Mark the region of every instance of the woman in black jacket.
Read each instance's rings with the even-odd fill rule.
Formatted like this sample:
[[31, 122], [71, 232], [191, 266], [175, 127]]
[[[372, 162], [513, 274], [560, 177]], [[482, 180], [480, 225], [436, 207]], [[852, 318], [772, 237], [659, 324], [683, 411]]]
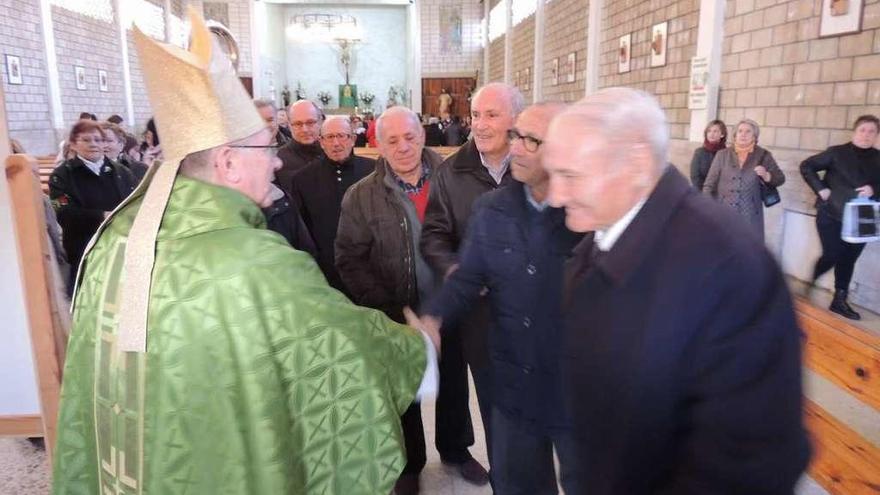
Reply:
[[704, 141], [703, 145], [695, 150], [690, 167], [690, 175], [693, 186], [699, 191], [702, 191], [703, 185], [707, 176], [716, 153], [726, 147], [727, 129], [724, 122], [716, 119], [709, 122], [704, 130]]
[[[817, 195], [816, 206], [816, 224], [822, 247], [822, 254], [815, 264], [811, 285], [823, 274], [834, 267], [835, 273], [835, 292], [829, 310], [851, 319], [860, 320], [860, 315], [847, 303], [848, 289], [854, 270], [854, 266], [864, 247], [863, 243], [850, 243], [842, 240], [841, 235], [843, 208], [846, 203], [857, 196], [880, 200], [880, 152], [874, 147], [880, 130], [880, 119], [873, 115], [863, 115], [856, 120], [851, 143], [829, 147], [826, 151], [805, 160], [800, 166], [801, 173], [807, 183]], [[820, 179], [819, 172], [825, 172]]]

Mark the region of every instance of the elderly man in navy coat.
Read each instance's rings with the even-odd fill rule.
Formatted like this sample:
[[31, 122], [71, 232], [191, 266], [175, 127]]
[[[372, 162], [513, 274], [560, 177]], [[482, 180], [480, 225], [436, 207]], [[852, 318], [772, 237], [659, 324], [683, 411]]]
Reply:
[[653, 97], [632, 88], [608, 88], [585, 98], [552, 120], [543, 159], [550, 174], [549, 204], [566, 209], [566, 224], [572, 231], [589, 232], [566, 267], [563, 385], [582, 468], [579, 474], [590, 495], [647, 494], [789, 494], [809, 459], [809, 449], [801, 418], [800, 335], [784, 279], [775, 261], [744, 222], [694, 191], [683, 176], [665, 162], [669, 136], [663, 112]]

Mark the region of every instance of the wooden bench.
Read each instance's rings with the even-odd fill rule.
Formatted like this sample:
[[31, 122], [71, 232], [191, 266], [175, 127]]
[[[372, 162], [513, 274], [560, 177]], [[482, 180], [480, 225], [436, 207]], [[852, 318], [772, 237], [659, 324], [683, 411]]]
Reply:
[[[850, 323], [799, 298], [795, 302], [796, 311], [805, 336], [803, 365], [880, 414], [880, 336]], [[814, 450], [809, 472], [813, 479], [829, 492], [836, 495], [880, 494], [880, 448], [808, 398], [805, 402], [805, 424], [810, 433]]]

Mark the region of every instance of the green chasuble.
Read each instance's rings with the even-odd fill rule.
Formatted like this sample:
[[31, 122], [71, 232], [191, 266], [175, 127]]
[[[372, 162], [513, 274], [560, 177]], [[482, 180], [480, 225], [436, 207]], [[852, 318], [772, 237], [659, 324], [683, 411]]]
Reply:
[[427, 363], [423, 336], [373, 310], [357, 307], [328, 284], [309, 255], [291, 249], [281, 236], [264, 229], [264, 217], [258, 206], [238, 192], [178, 176], [159, 231], [149, 308], [146, 354], [118, 352], [116, 342], [121, 270], [127, 236], [143, 197], [135, 197], [107, 224], [87, 258], [76, 300], [63, 383], [54, 469], [53, 494], [206, 494], [299, 494], [388, 494], [405, 464], [400, 416], [412, 402]]

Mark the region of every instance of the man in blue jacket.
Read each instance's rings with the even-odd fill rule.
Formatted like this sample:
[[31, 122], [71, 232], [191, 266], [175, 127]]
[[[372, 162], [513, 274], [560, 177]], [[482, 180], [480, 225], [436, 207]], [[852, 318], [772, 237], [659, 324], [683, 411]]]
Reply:
[[496, 494], [556, 494], [557, 486], [553, 460], [553, 447], [557, 450], [562, 466], [562, 484], [568, 493], [582, 493], [575, 481], [576, 475], [566, 468], [578, 464], [570, 460], [571, 448], [559, 383], [558, 359], [561, 324], [560, 305], [564, 261], [581, 238], [564, 227], [564, 210], [548, 206], [546, 201], [549, 179], [541, 164], [542, 146], [550, 120], [565, 108], [560, 102], [534, 105], [524, 110], [508, 132], [511, 154], [511, 172], [516, 183], [481, 196], [475, 204], [473, 216], [461, 249], [459, 266], [427, 309], [424, 324], [439, 327], [439, 321], [453, 325], [479, 297], [484, 288], [488, 288], [492, 314], [489, 342], [489, 368], [493, 399], [491, 449], [493, 486]]

